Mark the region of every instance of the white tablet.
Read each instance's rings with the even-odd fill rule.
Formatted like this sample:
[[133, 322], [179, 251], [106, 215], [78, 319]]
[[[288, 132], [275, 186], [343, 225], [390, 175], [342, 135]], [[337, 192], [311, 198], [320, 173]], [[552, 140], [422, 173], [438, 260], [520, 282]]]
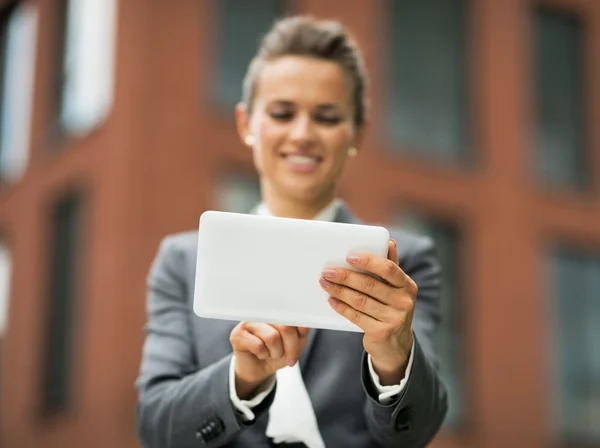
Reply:
[[382, 256], [387, 256], [389, 232], [383, 227], [273, 217], [212, 211], [206, 211], [200, 219], [193, 311], [200, 317], [242, 321], [248, 321], [360, 332], [361, 329], [334, 311], [327, 302], [328, 294], [320, 287], [319, 280], [324, 268], [331, 265], [352, 268], [345, 260], [350, 253], [369, 253]]

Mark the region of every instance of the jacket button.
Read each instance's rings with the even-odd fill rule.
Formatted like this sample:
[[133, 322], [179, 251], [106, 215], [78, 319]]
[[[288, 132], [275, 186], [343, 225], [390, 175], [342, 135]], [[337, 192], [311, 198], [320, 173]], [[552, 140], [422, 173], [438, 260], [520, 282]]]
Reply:
[[411, 412], [410, 408], [405, 408], [400, 411], [396, 417], [395, 422], [395, 427], [397, 431], [405, 431], [410, 429], [410, 424]]
[[218, 437], [223, 431], [225, 429], [223, 424], [219, 418], [215, 420], [211, 420], [207, 422], [196, 431], [196, 437], [203, 440], [204, 442], [208, 442], [213, 440]]

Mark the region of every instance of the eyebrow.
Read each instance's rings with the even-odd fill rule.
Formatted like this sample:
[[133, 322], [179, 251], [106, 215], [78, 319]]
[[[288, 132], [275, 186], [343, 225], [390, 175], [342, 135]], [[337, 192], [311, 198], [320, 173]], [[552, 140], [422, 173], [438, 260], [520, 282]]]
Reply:
[[291, 107], [294, 103], [290, 101], [286, 100], [275, 100], [271, 102], [272, 105], [283, 106]]
[[[320, 111], [338, 110], [339, 106], [333, 103], [326, 103], [322, 104], [319, 104], [316, 108]], [[294, 102], [287, 100], [274, 100], [272, 103], [273, 105], [289, 107], [293, 107], [294, 106]]]
[[335, 110], [339, 109], [338, 105], [334, 104], [322, 104], [317, 107], [317, 109], [320, 111], [324, 111]]

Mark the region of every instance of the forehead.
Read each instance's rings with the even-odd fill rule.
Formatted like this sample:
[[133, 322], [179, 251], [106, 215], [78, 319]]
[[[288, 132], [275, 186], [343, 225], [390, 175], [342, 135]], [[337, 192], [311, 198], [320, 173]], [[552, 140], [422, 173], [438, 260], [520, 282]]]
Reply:
[[306, 105], [331, 104], [337, 104], [342, 107], [347, 107], [351, 106], [352, 90], [352, 83], [350, 77], [338, 63], [304, 56], [284, 56], [268, 62], [263, 66], [257, 81], [255, 96], [256, 100], [266, 102], [283, 100]]

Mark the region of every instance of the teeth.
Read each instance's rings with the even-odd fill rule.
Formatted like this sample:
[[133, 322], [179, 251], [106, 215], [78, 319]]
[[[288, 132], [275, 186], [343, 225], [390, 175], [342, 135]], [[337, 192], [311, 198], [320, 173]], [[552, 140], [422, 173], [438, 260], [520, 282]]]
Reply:
[[291, 162], [296, 164], [303, 165], [308, 165], [317, 163], [316, 159], [311, 157], [294, 155], [291, 155], [287, 157]]

